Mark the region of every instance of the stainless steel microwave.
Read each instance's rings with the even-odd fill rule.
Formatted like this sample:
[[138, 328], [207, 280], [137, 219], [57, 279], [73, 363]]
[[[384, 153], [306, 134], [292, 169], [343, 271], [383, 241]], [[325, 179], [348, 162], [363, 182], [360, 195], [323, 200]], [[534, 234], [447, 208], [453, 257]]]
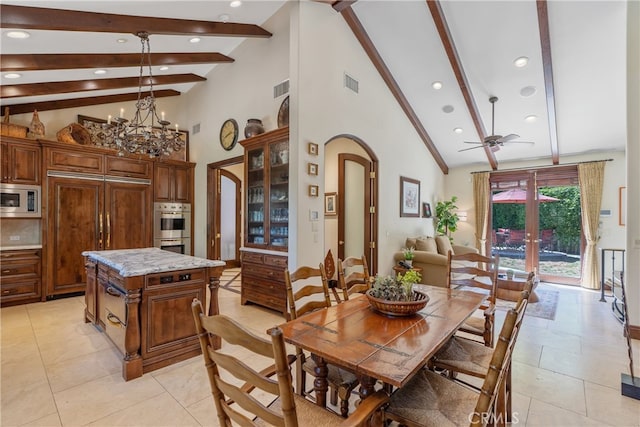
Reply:
[[26, 217], [41, 217], [41, 186], [0, 183], [0, 217], [13, 217], [17, 218]]

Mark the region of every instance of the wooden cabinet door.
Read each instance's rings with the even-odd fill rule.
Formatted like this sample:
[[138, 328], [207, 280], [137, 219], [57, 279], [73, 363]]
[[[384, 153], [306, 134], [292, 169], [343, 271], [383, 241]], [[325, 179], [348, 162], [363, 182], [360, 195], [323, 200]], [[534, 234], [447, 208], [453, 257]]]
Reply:
[[105, 182], [105, 214], [104, 218], [105, 240], [104, 248], [108, 250], [150, 247], [153, 246], [152, 227], [153, 218], [151, 208], [152, 202], [150, 185], [115, 182]]
[[187, 203], [191, 203], [191, 183], [192, 167], [188, 166], [174, 166], [173, 173], [173, 179], [174, 191], [173, 193], [174, 201], [178, 202]]
[[17, 142], [6, 143], [2, 142], [2, 181], [16, 184], [39, 185], [41, 181], [40, 177], [41, 149], [39, 146], [27, 143], [22, 144]]
[[172, 191], [172, 166], [170, 165], [156, 163], [154, 170], [154, 199], [156, 202], [171, 201], [173, 196]]
[[81, 252], [88, 250], [98, 250], [104, 248], [99, 245], [102, 241], [100, 223], [102, 218], [104, 194], [104, 183], [100, 181], [82, 180], [67, 178], [54, 177], [49, 179], [48, 187], [47, 244], [47, 263], [46, 271], [48, 296], [59, 294], [84, 291], [86, 282], [84, 260]]

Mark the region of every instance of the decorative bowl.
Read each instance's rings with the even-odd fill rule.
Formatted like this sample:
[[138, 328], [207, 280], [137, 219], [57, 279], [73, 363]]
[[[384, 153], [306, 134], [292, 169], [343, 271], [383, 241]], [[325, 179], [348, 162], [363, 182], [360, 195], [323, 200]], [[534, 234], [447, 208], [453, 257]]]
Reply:
[[383, 314], [396, 317], [410, 316], [415, 314], [426, 306], [429, 300], [429, 296], [425, 293], [414, 290], [413, 295], [414, 301], [394, 301], [377, 298], [370, 295], [370, 290], [365, 293], [371, 307], [375, 310]]

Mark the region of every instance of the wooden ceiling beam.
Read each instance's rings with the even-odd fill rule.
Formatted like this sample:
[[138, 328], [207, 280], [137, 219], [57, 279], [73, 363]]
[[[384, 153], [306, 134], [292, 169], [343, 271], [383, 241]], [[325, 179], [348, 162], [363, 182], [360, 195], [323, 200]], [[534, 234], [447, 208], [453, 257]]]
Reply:
[[271, 37], [271, 33], [256, 25], [239, 23], [191, 20], [167, 18], [161, 18], [101, 13], [10, 5], [0, 5], [0, 28], [94, 32], [119, 33], [127, 33], [136, 34], [141, 31], [145, 31], [151, 34], [176, 35], [221, 36], [230, 37], [259, 37], [266, 38]]
[[386, 65], [352, 8], [348, 7], [342, 10], [341, 14], [351, 29], [382, 78], [422, 140], [428, 150], [444, 174], [448, 174], [448, 167], [416, 113], [403, 93], [388, 67]]
[[[10, 108], [10, 114], [17, 114], [30, 113], [36, 110], [41, 111], [58, 110], [62, 109], [82, 107], [114, 103], [118, 103], [137, 100], [138, 96], [138, 92], [133, 93], [119, 94], [94, 97], [74, 98], [60, 100], [8, 105], [4, 104], [0, 106], [2, 115], [4, 115], [5, 106]], [[179, 96], [181, 93], [175, 90], [159, 90], [154, 92], [154, 97], [158, 98], [174, 96]], [[150, 92], [143, 92], [142, 96], [148, 96]]]
[[549, 26], [547, 4], [547, 0], [536, 0], [538, 18], [543, 66], [549, 128], [550, 145], [552, 157], [552, 162], [555, 166], [559, 164], [559, 152], [555, 103], [553, 72]]
[[335, 11], [340, 12], [345, 9], [351, 7], [358, 0], [335, 0], [337, 1], [333, 1], [332, 6]]
[[[427, 0], [426, 2], [432, 16], [442, 43], [451, 65], [461, 91], [477, 132], [482, 142], [487, 135], [478, 109], [470, 89], [469, 84], [446, 21], [439, 0]], [[498, 165], [497, 160], [493, 152], [488, 145], [484, 145], [484, 150], [488, 160], [492, 169], [496, 170]]]
[[[87, 91], [121, 89], [121, 88], [136, 87], [139, 85], [139, 77], [127, 77], [121, 78], [90, 80], [67, 81], [55, 82], [36, 83], [15, 85], [3, 85], [0, 89], [0, 98], [5, 99], [19, 97], [34, 96]], [[205, 81], [206, 78], [193, 74], [178, 74], [174, 75], [153, 76], [153, 85], [157, 86], [164, 85], [199, 82]], [[142, 82], [143, 86], [150, 86], [150, 81], [149, 77], [143, 77]]]
[[[51, 70], [97, 68], [140, 67], [140, 54], [120, 54], [112, 53], [108, 54], [86, 53], [78, 54], [10, 54], [0, 55], [0, 72], [10, 72], [40, 70]], [[207, 53], [151, 53], [151, 62], [154, 66], [162, 65], [206, 64], [213, 63], [231, 63], [235, 60], [223, 54], [212, 52]]]

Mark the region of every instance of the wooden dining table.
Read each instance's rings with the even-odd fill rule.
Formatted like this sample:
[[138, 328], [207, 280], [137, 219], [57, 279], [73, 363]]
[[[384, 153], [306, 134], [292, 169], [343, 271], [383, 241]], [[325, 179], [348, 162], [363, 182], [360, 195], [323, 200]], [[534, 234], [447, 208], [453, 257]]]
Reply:
[[388, 386], [401, 387], [407, 383], [457, 330], [472, 313], [479, 308], [486, 296], [472, 291], [448, 289], [424, 285], [416, 285], [419, 290], [426, 292], [430, 299], [426, 307], [414, 315], [406, 317], [391, 317], [380, 313], [371, 308], [367, 299], [364, 295], [327, 308], [312, 312], [281, 325], [285, 341], [310, 352], [316, 364], [314, 387], [317, 405], [326, 406], [327, 378], [327, 362], [354, 372], [361, 383], [360, 392], [363, 399], [373, 394], [377, 379]]

